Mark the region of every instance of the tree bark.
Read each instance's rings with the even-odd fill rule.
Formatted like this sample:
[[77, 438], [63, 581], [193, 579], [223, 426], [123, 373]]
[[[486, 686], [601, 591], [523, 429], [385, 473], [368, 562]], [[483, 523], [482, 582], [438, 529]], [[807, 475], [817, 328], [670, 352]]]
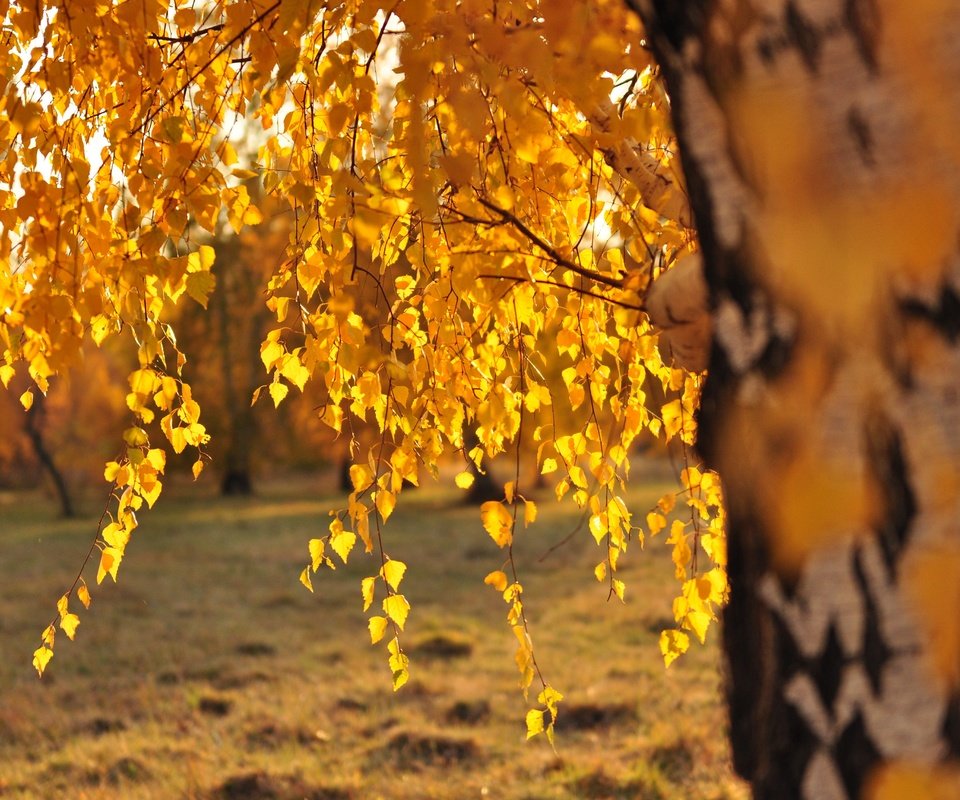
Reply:
[[728, 510], [730, 602], [723, 620], [734, 765], [758, 798], [859, 799], [877, 766], [891, 761], [933, 766], [960, 755], [960, 589], [960, 146], [960, 5], [936, 0], [915, 4], [884, 0], [627, 0], [639, 11], [668, 86], [688, 193], [701, 245], [714, 322], [714, 337], [699, 423], [699, 450], [724, 480]]

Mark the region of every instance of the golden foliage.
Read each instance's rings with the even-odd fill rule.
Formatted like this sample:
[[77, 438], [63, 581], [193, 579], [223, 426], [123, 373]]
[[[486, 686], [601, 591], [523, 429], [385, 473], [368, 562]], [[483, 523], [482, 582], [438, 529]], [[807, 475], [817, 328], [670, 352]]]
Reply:
[[[98, 581], [117, 575], [140, 510], [160, 496], [167, 451], [197, 450], [196, 477], [209, 438], [184, 370], [171, 312], [184, 302], [206, 306], [215, 287], [213, 238], [240, 234], [247, 226], [284, 226], [289, 235], [266, 280], [265, 302], [277, 321], [260, 348], [267, 393], [276, 407], [309, 385], [321, 395], [319, 418], [358, 449], [353, 422], [375, 425], [378, 436], [354, 461], [348, 507], [333, 511], [328, 534], [309, 541], [309, 562], [299, 579], [312, 590], [311, 574], [351, 557], [358, 540], [381, 564], [361, 586], [366, 611], [380, 588], [382, 614], [368, 619], [373, 643], [393, 628], [387, 651], [396, 689], [408, 678], [408, 660], [398, 641], [410, 608], [398, 589], [407, 566], [386, 556], [382, 529], [404, 488], [456, 452], [480, 466], [525, 439], [535, 442], [537, 470], [590, 515], [589, 528], [603, 555], [594, 573], [622, 601], [627, 587], [617, 576], [618, 559], [643, 532], [623, 500], [631, 447], [642, 434], [692, 444], [700, 379], [664, 362], [643, 307], [645, 291], [656, 274], [693, 246], [686, 201], [676, 173], [665, 99], [634, 18], [620, 0], [563, 3], [454, 0], [220, 0], [200, 7], [184, 0], [144, 3], [22, 7], [2, 3], [0, 139], [9, 142], [0, 171], [0, 290], [0, 379], [22, 361], [38, 391], [46, 393], [51, 377], [77, 365], [82, 343], [124, 336], [137, 347], [126, 403], [132, 417], [120, 452], [103, 473], [113, 491], [90, 555], [99, 555]], [[725, 596], [723, 520], [718, 481], [690, 465], [681, 488], [691, 519], [672, 525], [669, 540], [678, 580], [677, 624], [702, 639]], [[506, 600], [524, 690], [538, 672], [511, 547], [520, 502], [525, 526], [535, 523], [537, 506], [522, 495], [519, 462], [516, 478], [481, 513], [483, 525], [505, 552], [505, 568], [486, 577]], [[528, 731], [551, 735], [560, 697], [541, 677], [540, 716], [528, 717]], [[90, 596], [80, 578], [63, 596], [58, 624], [72, 637], [78, 621], [65, 605], [75, 591], [86, 606]], [[52, 625], [33, 661], [41, 673], [54, 652]], [[686, 633], [668, 634], [667, 663], [685, 647]], [[455, 484], [469, 489], [473, 475], [462, 471]], [[654, 513], [651, 534], [668, 524]]]

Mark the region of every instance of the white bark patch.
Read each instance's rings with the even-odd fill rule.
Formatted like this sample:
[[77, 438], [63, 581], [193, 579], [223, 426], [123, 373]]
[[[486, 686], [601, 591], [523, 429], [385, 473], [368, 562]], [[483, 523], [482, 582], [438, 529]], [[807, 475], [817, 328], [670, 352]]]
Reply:
[[683, 79], [684, 117], [688, 127], [689, 144], [684, 156], [694, 161], [704, 177], [710, 196], [713, 228], [718, 241], [725, 249], [734, 250], [740, 242], [743, 220], [753, 204], [730, 158], [731, 147], [726, 134], [727, 123], [722, 111], [711, 94], [703, 78], [693, 73], [688, 73]]
[[804, 797], [816, 798], [820, 800], [848, 800], [848, 796], [834, 761], [825, 751], [821, 750], [814, 755], [807, 770], [802, 783], [802, 792]]

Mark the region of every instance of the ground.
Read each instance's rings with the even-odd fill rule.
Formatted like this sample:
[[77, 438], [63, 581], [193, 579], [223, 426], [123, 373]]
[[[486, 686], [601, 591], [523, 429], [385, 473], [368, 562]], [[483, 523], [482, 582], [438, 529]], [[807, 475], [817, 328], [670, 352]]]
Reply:
[[[120, 584], [95, 588], [92, 610], [83, 613], [76, 643], [58, 635], [56, 656], [41, 681], [28, 663], [57, 597], [74, 576], [96, 520], [57, 521], [52, 504], [37, 495], [0, 495], [0, 550], [4, 567], [0, 591], [0, 798], [194, 798], [205, 800], [462, 800], [603, 800], [607, 798], [745, 798], [746, 793], [730, 772], [715, 636], [665, 671], [656, 638], [671, 614], [672, 566], [661, 540], [630, 548], [623, 563], [628, 603], [610, 602], [591, 572], [600, 554], [585, 528], [541, 561], [541, 556], [581, 523], [579, 513], [543, 502], [536, 526], [521, 534], [516, 548], [539, 662], [550, 682], [567, 696], [559, 717], [556, 754], [542, 737], [525, 742], [525, 702], [518, 688], [504, 601], [482, 580], [503, 558], [480, 525], [477, 509], [459, 505], [456, 490], [425, 488], [404, 496], [384, 532], [387, 551], [410, 565], [403, 587], [413, 606], [403, 643], [412, 657], [410, 685], [393, 693], [384, 646], [369, 646], [358, 578], [376, 571], [369, 558], [315, 577], [313, 596], [296, 581], [307, 558], [307, 540], [326, 528], [327, 511], [341, 499], [304, 480], [272, 486], [251, 500], [221, 500], [195, 492], [173, 492], [144, 515], [120, 572]], [[652, 468], [631, 495], [632, 511], [644, 515], [670, 481], [664, 472]]]

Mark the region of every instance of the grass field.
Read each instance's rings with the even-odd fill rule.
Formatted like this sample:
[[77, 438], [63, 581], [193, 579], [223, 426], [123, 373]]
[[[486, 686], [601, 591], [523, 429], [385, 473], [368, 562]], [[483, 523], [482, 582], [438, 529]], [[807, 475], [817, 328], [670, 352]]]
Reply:
[[[314, 596], [297, 583], [309, 538], [322, 532], [335, 496], [303, 483], [278, 487], [243, 502], [196, 496], [164, 496], [155, 511], [143, 515], [116, 584], [95, 589], [92, 610], [83, 613], [76, 643], [58, 635], [56, 656], [41, 682], [29, 662], [56, 598], [70, 582], [89, 542], [94, 520], [57, 521], [52, 504], [35, 495], [0, 498], [0, 798], [202, 798], [212, 800], [374, 800], [489, 798], [509, 800], [635, 798], [741, 798], [747, 795], [729, 772], [715, 638], [665, 672], [657, 647], [658, 632], [669, 616], [673, 566], [659, 541], [631, 550], [622, 563], [628, 603], [610, 602], [591, 574], [599, 553], [585, 530], [541, 562], [540, 556], [577, 526], [578, 514], [543, 502], [537, 524], [522, 534], [516, 548], [538, 660], [550, 682], [564, 693], [555, 754], [543, 738], [525, 742], [525, 703], [519, 690], [504, 602], [481, 580], [503, 557], [481, 528], [476, 508], [458, 506], [456, 493], [429, 488], [406, 494], [384, 532], [387, 551], [411, 565], [403, 587], [413, 606], [404, 643], [412, 659], [410, 684], [394, 694], [383, 646], [369, 646], [358, 578], [376, 571], [368, 559], [314, 577]], [[644, 513], [664, 489], [664, 479], [653, 476], [632, 495], [632, 509]]]

